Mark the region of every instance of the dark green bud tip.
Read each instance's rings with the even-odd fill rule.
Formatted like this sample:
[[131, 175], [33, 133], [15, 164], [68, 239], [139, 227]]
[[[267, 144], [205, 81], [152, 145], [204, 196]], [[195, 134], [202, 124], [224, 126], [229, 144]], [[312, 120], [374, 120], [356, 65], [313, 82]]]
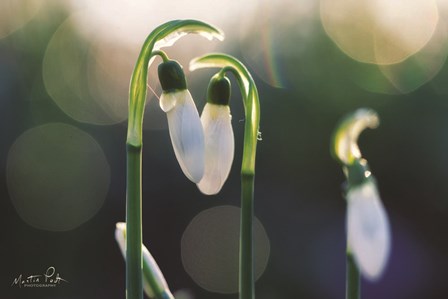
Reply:
[[160, 83], [164, 92], [173, 92], [177, 90], [184, 90], [187, 88], [185, 76], [182, 67], [178, 62], [173, 60], [168, 60], [170, 61], [162, 62], [158, 67], [158, 74]]
[[366, 182], [366, 180], [370, 178], [371, 177], [371, 173], [369, 169], [369, 167], [366, 160], [364, 159], [356, 159], [353, 164], [347, 166], [348, 182], [349, 188], [361, 185]]
[[207, 95], [207, 102], [218, 105], [229, 105], [229, 101], [231, 92], [231, 85], [229, 80], [226, 76], [222, 77], [216, 75], [211, 78], [208, 88]]

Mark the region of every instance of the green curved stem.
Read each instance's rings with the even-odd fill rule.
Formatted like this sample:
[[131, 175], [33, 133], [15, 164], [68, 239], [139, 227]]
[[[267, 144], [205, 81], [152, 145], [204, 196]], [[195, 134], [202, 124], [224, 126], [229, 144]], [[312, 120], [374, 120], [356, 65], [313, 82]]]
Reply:
[[[375, 111], [365, 108], [361, 108], [345, 116], [337, 126], [332, 138], [330, 151], [334, 159], [338, 161], [343, 166], [343, 170], [348, 182], [349, 187], [358, 184], [366, 179], [367, 162], [362, 158], [360, 150], [357, 143], [359, 136], [364, 129], [369, 128], [376, 128], [379, 124], [379, 118]], [[355, 262], [349, 247], [347, 243], [346, 264], [346, 299], [360, 299], [360, 272]]]
[[134, 145], [141, 145], [142, 139], [142, 131], [143, 115], [146, 102], [147, 90], [148, 69], [150, 65], [150, 61], [154, 54], [153, 50], [166, 46], [170, 46], [181, 37], [191, 33], [199, 34], [210, 39], [215, 38], [222, 40], [223, 36], [222, 32], [218, 29], [206, 23], [195, 20], [178, 20], [168, 22], [159, 26], [148, 36], [144, 43], [141, 51], [136, 63], [131, 79], [129, 95], [129, 105], [128, 128], [127, 142]]
[[169, 61], [169, 58], [165, 52], [161, 50], [156, 50], [152, 52], [152, 57], [156, 56], [156, 55], [161, 57], [164, 63], [165, 62]]
[[254, 278], [254, 260], [253, 237], [254, 199], [253, 193], [254, 191], [255, 167], [256, 149], [259, 133], [260, 111], [258, 92], [253, 79], [246, 67], [238, 60], [230, 55], [218, 54], [209, 54], [193, 60], [190, 64], [190, 70], [208, 67], [217, 67], [223, 69], [218, 73], [223, 77], [227, 71], [233, 73], [239, 85], [245, 110], [245, 120], [244, 141], [241, 174], [241, 217], [240, 240], [239, 283], [240, 299], [251, 299], [255, 298]]
[[163, 47], [170, 46], [181, 37], [190, 33], [196, 33], [204, 36], [210, 39], [214, 37], [222, 40], [223, 36], [220, 30], [208, 24], [194, 20], [175, 20], [161, 25], [151, 32], [145, 41], [135, 66], [131, 79], [129, 95], [129, 108], [127, 142], [127, 189], [126, 222], [127, 229], [126, 240], [127, 247], [126, 254], [126, 287], [128, 299], [143, 299], [142, 274], [143, 264], [142, 257], [142, 229], [141, 208], [142, 204], [141, 197], [142, 130], [144, 109], [146, 104], [147, 90], [148, 69], [151, 63], [151, 58], [155, 55], [161, 55], [157, 50]]

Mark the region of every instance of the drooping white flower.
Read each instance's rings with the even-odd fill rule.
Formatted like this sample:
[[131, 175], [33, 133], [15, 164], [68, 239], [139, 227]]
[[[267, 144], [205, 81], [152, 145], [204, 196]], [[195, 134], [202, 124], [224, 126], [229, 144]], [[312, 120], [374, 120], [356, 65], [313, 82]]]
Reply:
[[201, 116], [201, 120], [204, 131], [205, 141], [205, 167], [203, 179], [197, 185], [201, 192], [208, 195], [217, 194], [221, 189], [229, 174], [233, 160], [234, 154], [234, 139], [233, 130], [231, 124], [231, 117], [229, 103], [231, 88], [229, 79], [220, 73], [217, 73], [211, 79], [208, 87], [207, 96], [207, 102]]
[[[170, 299], [174, 299], [174, 298], [162, 273], [156, 262], [146, 247], [143, 244], [142, 248], [143, 262], [143, 283], [144, 291], [149, 298], [155, 298], [155, 288], [163, 293], [164, 298]], [[116, 223], [115, 237], [124, 258], [126, 259], [126, 223], [122, 222]]]
[[359, 135], [367, 128], [376, 128], [379, 124], [379, 118], [376, 112], [370, 109], [361, 108], [343, 118], [336, 130], [333, 137], [332, 155], [343, 165], [343, 170], [347, 180], [348, 189], [346, 194], [347, 206], [347, 254], [352, 255], [361, 274], [366, 278], [373, 281], [378, 279], [384, 271], [390, 254], [391, 242], [391, 234], [387, 215], [378, 193], [377, 187], [366, 160], [362, 156], [357, 143]]
[[363, 275], [370, 280], [375, 280], [379, 278], [384, 270], [389, 256], [391, 240], [388, 218], [378, 193], [377, 188], [373, 179], [367, 179], [363, 184], [351, 187], [348, 191], [347, 196], [348, 211], [347, 214], [347, 228], [348, 248], [354, 256], [357, 265]]
[[[160, 103], [161, 107], [167, 114], [170, 136], [176, 157], [183, 172], [193, 182], [198, 183], [201, 179], [204, 173], [204, 137], [201, 123], [199, 115], [190, 93], [187, 89], [175, 92], [164, 92], [160, 99]], [[164, 110], [167, 106], [171, 109]]]
[[232, 164], [234, 156], [234, 137], [231, 122], [231, 117], [229, 105], [220, 105], [211, 103], [207, 103], [205, 106], [201, 116], [201, 120], [204, 131], [205, 143], [205, 166], [204, 175], [201, 181], [197, 185], [201, 192], [208, 195], [217, 194], [221, 189], [229, 174]]
[[163, 92], [160, 98], [160, 107], [167, 114], [170, 136], [176, 157], [183, 172], [193, 183], [198, 183], [201, 179], [204, 173], [204, 138], [203, 131], [199, 115], [194, 102], [190, 93], [186, 88], [186, 81], [181, 67], [175, 60], [162, 63], [159, 67], [159, 78], [162, 86]]

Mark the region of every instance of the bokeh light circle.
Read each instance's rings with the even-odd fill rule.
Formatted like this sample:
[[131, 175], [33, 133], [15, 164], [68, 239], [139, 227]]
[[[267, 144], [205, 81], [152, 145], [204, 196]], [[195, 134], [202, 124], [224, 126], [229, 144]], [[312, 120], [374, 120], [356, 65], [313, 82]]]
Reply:
[[[122, 49], [114, 44], [99, 45], [97, 42], [93, 48], [95, 35], [91, 27], [91, 31], [85, 29], [79, 32], [75, 22], [84, 17], [83, 13], [77, 13], [65, 20], [56, 31], [48, 44], [44, 57], [42, 70], [45, 87], [48, 93], [61, 110], [70, 117], [80, 122], [101, 125], [115, 124], [125, 120], [127, 116], [127, 93], [132, 62], [128, 59], [124, 60], [113, 60], [113, 58], [122, 57], [123, 53]], [[92, 55], [109, 55], [110, 59], [97, 59]], [[104, 68], [104, 63], [114, 61], [105, 70], [112, 70], [105, 75]], [[131, 67], [118, 69], [128, 62]], [[104, 52], [105, 47], [109, 47], [109, 53]], [[107, 89], [111, 90], [108, 92], [100, 92]], [[101, 75], [100, 81], [97, 76]]]
[[111, 122], [119, 122], [124, 121], [127, 117], [128, 109], [129, 83], [134, 66], [136, 57], [138, 57], [138, 52], [129, 48], [124, 45], [118, 45], [103, 39], [96, 39], [90, 43], [89, 54], [87, 62], [88, 89], [102, 111], [105, 111], [111, 118]]
[[94, 216], [103, 204], [108, 191], [110, 180], [110, 168], [103, 151], [99, 145], [91, 136], [75, 127], [60, 123], [52, 123], [30, 129], [17, 138], [9, 151], [7, 163], [7, 183], [10, 196], [14, 207], [19, 215], [25, 222], [34, 227], [51, 231], [65, 231], [74, 229]]
[[[181, 1], [176, 1], [174, 10], [172, 2], [168, 1], [133, 0], [129, 5], [124, 5], [122, 0], [71, 0], [66, 2], [75, 10], [82, 10], [86, 12], [86, 19], [78, 23], [79, 27], [86, 28], [95, 28], [95, 31], [101, 36], [108, 36], [122, 43], [131, 44], [136, 44], [140, 48], [146, 36], [156, 27], [165, 22], [176, 19], [197, 19], [217, 26], [226, 32], [231, 32], [232, 29], [236, 30], [238, 21], [244, 17], [248, 12], [258, 5], [259, 0], [233, 1], [215, 1], [211, 3], [209, 0]], [[184, 48], [179, 53], [188, 52], [184, 54], [199, 53], [198, 50], [203, 49], [207, 51], [212, 44], [209, 40], [204, 43], [200, 42], [195, 44], [190, 44], [188, 49]]]
[[[238, 292], [238, 270], [239, 248], [240, 209], [232, 206], [218, 206], [204, 211], [198, 214], [190, 223], [187, 227], [182, 237], [181, 244], [182, 263], [186, 271], [197, 284], [208, 291], [219, 293], [234, 293]], [[267, 266], [270, 250], [270, 245], [268, 237], [261, 222], [256, 218], [254, 221], [254, 241], [255, 275], [257, 279], [261, 276]]]
[[362, 88], [371, 92], [387, 94], [406, 94], [414, 91], [423, 85], [433, 80], [442, 69], [446, 61], [448, 54], [448, 32], [446, 23], [443, 19], [439, 19], [436, 30], [426, 45], [418, 52], [399, 63], [386, 65], [361, 64], [357, 64], [352, 72], [353, 81], [357, 83]]
[[413, 91], [433, 79], [439, 72], [445, 63], [448, 53], [448, 33], [445, 21], [439, 20], [439, 23], [434, 34], [428, 43], [417, 53], [408, 58], [401, 63], [389, 65], [380, 65], [378, 66], [383, 74], [394, 86], [400, 93], [408, 93]]
[[265, 82], [273, 87], [282, 88], [289, 87], [290, 81], [286, 74], [288, 70], [290, 62], [289, 58], [297, 56], [304, 52], [310, 44], [311, 37], [316, 33], [318, 9], [318, 2], [305, 0], [278, 0], [276, 1], [259, 1], [254, 7], [241, 21], [239, 39], [241, 52], [247, 64], [256, 75]]
[[5, 37], [24, 26], [36, 15], [40, 8], [42, 4], [42, 0], [0, 0], [0, 38]]
[[433, 0], [321, 0], [321, 20], [326, 32], [342, 51], [355, 60], [362, 62], [378, 64], [391, 64], [400, 62], [422, 49], [430, 39], [434, 32], [439, 18], [437, 3]]

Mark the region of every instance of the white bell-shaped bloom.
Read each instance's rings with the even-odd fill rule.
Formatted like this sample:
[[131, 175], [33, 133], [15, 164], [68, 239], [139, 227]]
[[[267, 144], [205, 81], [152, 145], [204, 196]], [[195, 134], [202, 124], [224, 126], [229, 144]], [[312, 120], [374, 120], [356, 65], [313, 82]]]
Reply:
[[[174, 297], [169, 289], [168, 285], [161, 271], [156, 262], [146, 247], [143, 244], [142, 248], [143, 262], [143, 283], [144, 291], [149, 298], [155, 298], [154, 286], [155, 288], [156, 286], [158, 290], [163, 292], [164, 298], [170, 299], [174, 299]], [[116, 240], [125, 259], [126, 259], [126, 223], [120, 222], [116, 224], [115, 236]]]
[[362, 274], [369, 280], [375, 280], [379, 278], [385, 268], [389, 256], [391, 239], [388, 218], [380, 198], [375, 184], [372, 179], [367, 179], [363, 184], [350, 188], [347, 195], [348, 206], [347, 219], [347, 228], [348, 248], [352, 253], [359, 268]]
[[160, 98], [160, 107], [167, 114], [170, 136], [176, 157], [184, 174], [193, 182], [197, 183], [202, 179], [204, 172], [204, 135], [199, 115], [194, 102], [190, 93], [187, 89], [181, 90], [163, 92]]
[[231, 117], [229, 105], [220, 105], [211, 103], [207, 103], [205, 106], [201, 116], [201, 120], [204, 131], [205, 145], [205, 164], [204, 175], [202, 179], [197, 185], [200, 191], [205, 194], [210, 195], [217, 194], [221, 189], [229, 174], [232, 164], [234, 156], [234, 139], [233, 130], [231, 124]]

